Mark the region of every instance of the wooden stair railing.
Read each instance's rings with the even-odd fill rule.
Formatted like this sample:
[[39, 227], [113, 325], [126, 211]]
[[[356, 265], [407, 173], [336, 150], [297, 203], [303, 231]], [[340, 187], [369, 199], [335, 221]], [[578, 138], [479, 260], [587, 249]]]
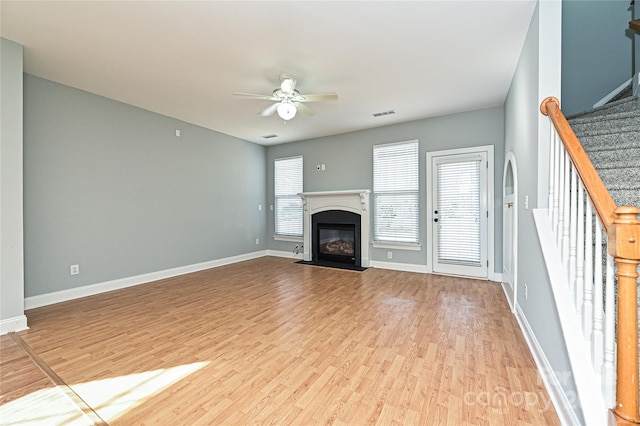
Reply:
[[636, 19], [629, 22], [629, 28], [633, 31], [640, 34], [640, 19]]
[[560, 108], [558, 99], [549, 96], [541, 104], [540, 109], [543, 114], [549, 117], [554, 126], [563, 145], [584, 185], [609, 239], [608, 249], [617, 264], [618, 295], [617, 304], [617, 329], [616, 404], [612, 411], [618, 418], [628, 422], [640, 424], [639, 400], [638, 321], [637, 283], [640, 260], [640, 208], [627, 206], [617, 207]]

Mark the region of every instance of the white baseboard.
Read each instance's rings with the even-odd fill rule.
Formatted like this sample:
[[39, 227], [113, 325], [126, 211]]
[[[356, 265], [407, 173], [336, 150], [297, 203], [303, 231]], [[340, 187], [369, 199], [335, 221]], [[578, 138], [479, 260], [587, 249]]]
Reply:
[[288, 258], [300, 260], [304, 259], [303, 258], [303, 252], [300, 252], [300, 253], [296, 255], [292, 252], [284, 251], [271, 250], [267, 250], [266, 255], [269, 256]]
[[558, 416], [562, 425], [571, 426], [578, 426], [581, 424], [577, 418], [574, 411], [571, 407], [571, 403], [550, 363], [545, 354], [519, 305], [515, 306], [515, 316], [533, 357], [543, 382]]
[[269, 253], [265, 250], [241, 255], [199, 263], [125, 278], [54, 292], [25, 298], [25, 310], [36, 308], [62, 302], [115, 290], [142, 284], [198, 271], [266, 256]]
[[623, 83], [615, 89], [600, 100], [593, 105], [593, 109], [604, 105], [612, 99], [623, 91], [631, 84], [632, 84], [633, 77]]
[[505, 295], [507, 301], [512, 312], [513, 313], [515, 314], [516, 310], [516, 306], [514, 306], [513, 295], [513, 290], [509, 284], [502, 282], [501, 281], [501, 286]]
[[399, 263], [395, 262], [377, 261], [370, 261], [370, 266], [375, 268], [395, 270], [400, 271], [410, 272], [425, 273], [429, 273], [426, 265], [413, 264]]
[[16, 332], [28, 329], [27, 322], [27, 317], [24, 315], [8, 318], [0, 321], [0, 336], [11, 332]]
[[[370, 261], [370, 266], [376, 268], [393, 270], [409, 272], [424, 273], [433, 273], [429, 269], [427, 265], [415, 264], [410, 264], [393, 262], [379, 261]], [[502, 274], [489, 272], [489, 281], [501, 282], [502, 278]]]

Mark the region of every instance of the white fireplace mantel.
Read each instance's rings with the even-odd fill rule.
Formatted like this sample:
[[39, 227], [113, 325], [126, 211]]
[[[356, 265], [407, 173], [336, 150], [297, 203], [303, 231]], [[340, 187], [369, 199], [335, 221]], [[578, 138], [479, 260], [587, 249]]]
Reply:
[[311, 216], [316, 213], [331, 210], [342, 210], [355, 213], [361, 215], [361, 266], [366, 267], [370, 266], [369, 250], [370, 244], [370, 190], [344, 190], [340, 191], [304, 192], [299, 194], [303, 199], [304, 210], [303, 237], [304, 261], [312, 261], [311, 232], [312, 225]]

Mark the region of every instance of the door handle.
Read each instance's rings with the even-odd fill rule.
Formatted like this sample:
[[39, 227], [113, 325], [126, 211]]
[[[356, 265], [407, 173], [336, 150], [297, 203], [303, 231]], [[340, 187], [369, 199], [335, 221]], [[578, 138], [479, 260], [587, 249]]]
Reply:
[[508, 204], [507, 202], [507, 208], [512, 208], [513, 206], [513, 202], [509, 202]]

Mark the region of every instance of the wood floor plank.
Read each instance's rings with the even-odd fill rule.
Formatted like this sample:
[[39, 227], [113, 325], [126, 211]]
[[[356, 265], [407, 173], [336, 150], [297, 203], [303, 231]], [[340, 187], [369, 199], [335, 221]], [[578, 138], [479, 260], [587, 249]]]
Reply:
[[[559, 425], [553, 406], [521, 402], [517, 397], [522, 394], [548, 402], [548, 396], [536, 373], [535, 365], [499, 285], [485, 281], [377, 269], [355, 272], [296, 264], [290, 259], [266, 257], [27, 311], [30, 329], [19, 334], [35, 353], [110, 425], [167, 424], [214, 424], [455, 425]], [[20, 387], [20, 382], [7, 381], [11, 387]], [[12, 353], [1, 353], [10, 362]]]

